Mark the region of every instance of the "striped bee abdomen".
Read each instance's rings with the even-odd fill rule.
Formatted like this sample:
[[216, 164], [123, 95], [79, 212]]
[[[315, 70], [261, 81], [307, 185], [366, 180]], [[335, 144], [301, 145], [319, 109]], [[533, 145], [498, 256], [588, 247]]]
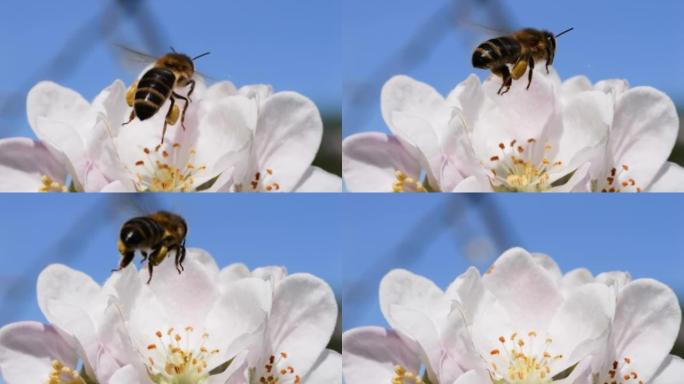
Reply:
[[160, 242], [164, 233], [163, 227], [153, 219], [146, 217], [137, 217], [128, 221], [122, 226], [120, 234], [120, 240], [128, 247], [150, 247]]
[[134, 100], [134, 107], [136, 116], [142, 121], [154, 115], [161, 107], [171, 94], [176, 79], [173, 72], [164, 68], [152, 68], [144, 74], [138, 83]]
[[520, 43], [511, 37], [505, 36], [488, 40], [478, 46], [475, 50], [472, 57], [472, 66], [479, 68], [484, 68], [495, 67], [509, 63], [516, 63], [522, 52], [522, 48]]

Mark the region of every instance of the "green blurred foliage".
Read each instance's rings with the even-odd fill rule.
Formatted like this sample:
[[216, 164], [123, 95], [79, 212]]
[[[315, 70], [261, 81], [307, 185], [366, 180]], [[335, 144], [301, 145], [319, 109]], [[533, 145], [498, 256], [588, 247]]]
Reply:
[[328, 113], [323, 112], [322, 115], [324, 130], [322, 141], [318, 152], [314, 160], [313, 165], [320, 167], [327, 171], [342, 176], [342, 158], [341, 149], [342, 119], [340, 114], [336, 112]]

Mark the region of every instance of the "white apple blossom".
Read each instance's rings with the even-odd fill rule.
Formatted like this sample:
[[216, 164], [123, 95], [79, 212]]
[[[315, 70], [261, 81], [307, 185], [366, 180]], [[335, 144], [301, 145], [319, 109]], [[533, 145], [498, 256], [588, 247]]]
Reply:
[[593, 86], [583, 77], [572, 78], [562, 83], [553, 69], [548, 75], [542, 66], [537, 66], [530, 89], [520, 82], [514, 82], [510, 92], [504, 95], [496, 94], [502, 80], [494, 75], [482, 83], [472, 74], [445, 97], [428, 85], [405, 76], [395, 76], [384, 85], [381, 97], [382, 115], [393, 135], [371, 132], [352, 135], [343, 141], [343, 175], [350, 191], [419, 191], [434, 190], [448, 192], [523, 191], [655, 190], [684, 190], [684, 173], [678, 165], [665, 161], [674, 144], [678, 125], [676, 112], [670, 98], [649, 86], [620, 91], [618, 81], [603, 81]]
[[17, 138], [1, 140], [0, 173], [0, 189], [7, 191], [66, 191], [70, 185], [77, 191], [262, 191], [341, 191], [341, 178], [310, 165], [320, 143], [323, 128], [317, 108], [310, 100], [294, 92], [273, 93], [268, 86], [248, 86], [238, 91], [230, 82], [220, 82], [208, 88], [199, 80], [186, 114], [184, 124], [169, 125], [162, 144], [162, 129], [169, 101], [152, 117], [144, 121], [135, 119], [126, 125], [131, 109], [125, 100], [126, 86], [118, 80], [103, 90], [90, 104], [74, 91], [50, 82], [41, 82], [30, 91], [27, 100], [29, 123], [40, 141]]
[[316, 277], [308, 274], [298, 274], [288, 275], [286, 268], [275, 266], [262, 267], [251, 271], [243, 264], [238, 263], [228, 266], [221, 271], [221, 287], [228, 287], [244, 279], [257, 278], [267, 283], [270, 288], [270, 297], [264, 310], [268, 313], [268, 320], [259, 342], [253, 345], [242, 368], [243, 373], [232, 378], [229, 384], [253, 384], [268, 383], [297, 384], [301, 383], [314, 384], [330, 384], [341, 383], [341, 357], [339, 353], [325, 348], [334, 330], [338, 314], [337, 304], [333, 293], [328, 284]]
[[376, 327], [360, 327], [344, 333], [343, 371], [347, 383], [436, 384], [529, 384], [678, 383], [684, 370], [684, 361], [669, 353], [681, 324], [680, 307], [672, 290], [657, 281], [646, 279], [631, 281], [628, 274], [620, 272], [602, 273], [595, 278], [586, 269], [577, 269], [563, 275], [554, 260], [543, 254], [531, 254], [520, 248], [514, 248], [501, 255], [483, 276], [473, 267], [457, 278], [444, 293], [429, 280], [402, 270], [391, 271], [381, 282], [380, 305], [392, 331]]

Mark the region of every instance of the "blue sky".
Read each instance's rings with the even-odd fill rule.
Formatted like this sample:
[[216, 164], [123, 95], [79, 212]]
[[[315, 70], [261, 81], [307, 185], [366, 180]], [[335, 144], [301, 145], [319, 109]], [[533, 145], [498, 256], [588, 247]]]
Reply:
[[[485, 269], [500, 252], [514, 245], [522, 246], [531, 251], [546, 253], [553, 257], [564, 271], [580, 267], [587, 267], [595, 274], [610, 270], [629, 271], [634, 278], [649, 277], [663, 281], [680, 294], [684, 294], [684, 252], [682, 246], [684, 231], [679, 213], [684, 210], [684, 200], [678, 195], [542, 195], [499, 194], [495, 195], [432, 195], [428, 197], [413, 194], [389, 195], [354, 195], [343, 198], [345, 208], [343, 278], [343, 301], [344, 329], [365, 325], [386, 325], [379, 308], [377, 291], [381, 277], [392, 268], [405, 268], [428, 277], [444, 288], [470, 265]], [[491, 253], [469, 253], [464, 250], [482, 239], [497, 239]], [[349, 293], [352, 287], [361, 287], [353, 294]], [[447, 219], [463, 217], [450, 224]], [[499, 230], [501, 235], [491, 236]]]
[[[343, 13], [344, 111], [344, 136], [365, 130], [387, 131], [379, 110], [380, 87], [393, 75], [403, 73], [432, 85], [444, 95], [472, 72], [483, 79], [490, 74], [486, 71], [472, 68], [470, 61], [473, 49], [482, 41], [492, 37], [484, 29], [475, 27], [457, 30], [446, 23], [434, 21], [433, 16], [451, 2], [458, 6], [471, 2], [443, 0], [425, 1], [404, 0], [382, 1], [345, 0]], [[496, 9], [507, 16], [513, 29], [531, 27], [559, 32], [571, 26], [576, 29], [559, 39], [554, 65], [562, 79], [582, 74], [594, 81], [610, 78], [625, 78], [633, 85], [648, 85], [662, 90], [680, 104], [684, 103], [684, 50], [681, 43], [684, 33], [680, 20], [684, 10], [684, 2], [672, 0], [654, 2], [610, 0], [606, 1], [566, 0], [547, 2], [528, 0], [506, 0], [489, 3], [501, 3]], [[421, 25], [430, 24], [425, 39], [418, 40], [415, 46], [421, 51], [411, 50], [403, 57], [394, 56], [412, 39], [423, 31]], [[483, 17], [483, 12], [473, 12], [467, 19], [474, 23], [492, 26], [490, 19]], [[360, 85], [371, 80], [371, 85], [356, 103], [352, 100]]]
[[[143, 17], [155, 19], [159, 26], [160, 51], [152, 54], [165, 53], [169, 46], [192, 55], [211, 50], [211, 54], [196, 63], [199, 70], [216, 80], [229, 80], [238, 85], [257, 83], [271, 83], [278, 90], [294, 90], [311, 98], [323, 112], [339, 113], [341, 100], [341, 2], [334, 0], [303, 0], [273, 1], [255, 0], [192, 2], [173, 0], [160, 2], [145, 2]], [[150, 49], [143, 38], [133, 16], [110, 11], [103, 19], [94, 19], [114, 1], [88, 2], [73, 0], [40, 3], [11, 0], [3, 3], [3, 10], [0, 14], [0, 46], [5, 53], [0, 67], [3, 77], [0, 87], [0, 100], [17, 91], [18, 108], [12, 114], [0, 116], [0, 136], [34, 136], [28, 127], [25, 116], [25, 95], [34, 83], [26, 80], [53, 80], [77, 90], [89, 100], [118, 77], [130, 83], [135, 75], [126, 71], [112, 50], [115, 43], [143, 50]], [[66, 58], [68, 73], [61, 73], [61, 67], [42, 70], [73, 37], [77, 50]], [[96, 37], [107, 24], [101, 20], [121, 20], [106, 38]], [[150, 26], [146, 20], [142, 25]]]

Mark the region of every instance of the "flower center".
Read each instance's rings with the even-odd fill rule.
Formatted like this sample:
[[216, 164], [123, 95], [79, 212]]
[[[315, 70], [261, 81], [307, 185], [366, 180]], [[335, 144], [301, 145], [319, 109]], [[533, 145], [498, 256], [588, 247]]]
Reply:
[[57, 360], [52, 360], [52, 368], [49, 374], [47, 384], [86, 384], [85, 381], [75, 369], [65, 366], [62, 362]]
[[295, 368], [287, 363], [288, 355], [285, 351], [279, 354], [270, 356], [266, 364], [258, 370], [255, 368], [250, 369], [250, 384], [301, 384], [302, 380], [300, 375], [297, 374]]
[[406, 370], [403, 366], [399, 365], [395, 365], [394, 371], [394, 375], [391, 380], [391, 384], [425, 384], [421, 377], [417, 374], [413, 372]]
[[606, 178], [602, 180], [594, 181], [594, 191], [600, 190], [602, 192], [626, 192], [630, 191], [641, 192], [641, 188], [637, 184], [636, 180], [629, 175], [630, 168], [627, 164], [623, 164], [620, 168], [612, 168]]
[[425, 188], [420, 181], [416, 180], [409, 176], [404, 172], [400, 170], [395, 170], [395, 180], [392, 185], [393, 192], [426, 192]]
[[630, 357], [624, 357], [622, 361], [615, 360], [602, 374], [594, 374], [593, 380], [593, 384], [645, 384], [645, 380], [641, 379], [637, 371], [631, 368], [631, 363], [632, 361]]
[[507, 147], [504, 143], [499, 143], [500, 154], [489, 157], [489, 164], [483, 165], [491, 172], [490, 181], [495, 191], [505, 192], [539, 192], [548, 190], [552, 187], [549, 172], [554, 168], [561, 167], [563, 162], [549, 160], [547, 154], [552, 148], [550, 144], [544, 145], [544, 154], [541, 160], [535, 160], [533, 156], [536, 140], [530, 137], [525, 145], [518, 144], [517, 140], [512, 140]]
[[244, 187], [242, 183], [235, 185], [235, 192], [275, 192], [280, 191], [281, 187], [277, 181], [274, 181], [274, 170], [271, 168], [266, 168], [265, 172], [257, 171], [251, 179], [247, 188]]
[[191, 349], [193, 328], [189, 325], [185, 330], [185, 340], [183, 344], [183, 337], [171, 327], [164, 335], [160, 330], [155, 333], [158, 342], [146, 346], [149, 354], [146, 364], [149, 375], [153, 382], [160, 384], [202, 384], [209, 376], [209, 365], [208, 360], [219, 352], [218, 348], [210, 350], [204, 345], [210, 336], [206, 333], [201, 334], [201, 341], [198, 347]]
[[207, 169], [205, 165], [198, 166], [193, 163], [196, 153], [195, 149], [189, 149], [187, 162], [180, 167], [177, 165], [180, 160], [181, 154], [181, 145], [175, 142], [171, 147], [170, 152], [158, 145], [152, 150], [147, 147], [143, 148], [144, 158], [135, 162], [136, 189], [140, 191], [161, 192], [187, 192], [195, 190], [195, 181], [193, 177]]
[[488, 363], [490, 376], [493, 383], [498, 384], [549, 384], [553, 382], [551, 365], [563, 359], [563, 355], [552, 355], [548, 350], [554, 340], [547, 337], [543, 344], [543, 349], [541, 353], [535, 353], [537, 348], [536, 331], [530, 331], [526, 340], [513, 333], [508, 339], [501, 335], [498, 340], [502, 347], [490, 350]]
[[41, 178], [42, 185], [39, 187], [38, 192], [68, 192], [67, 187], [63, 184], [56, 181], [52, 179], [47, 175], [43, 175]]

